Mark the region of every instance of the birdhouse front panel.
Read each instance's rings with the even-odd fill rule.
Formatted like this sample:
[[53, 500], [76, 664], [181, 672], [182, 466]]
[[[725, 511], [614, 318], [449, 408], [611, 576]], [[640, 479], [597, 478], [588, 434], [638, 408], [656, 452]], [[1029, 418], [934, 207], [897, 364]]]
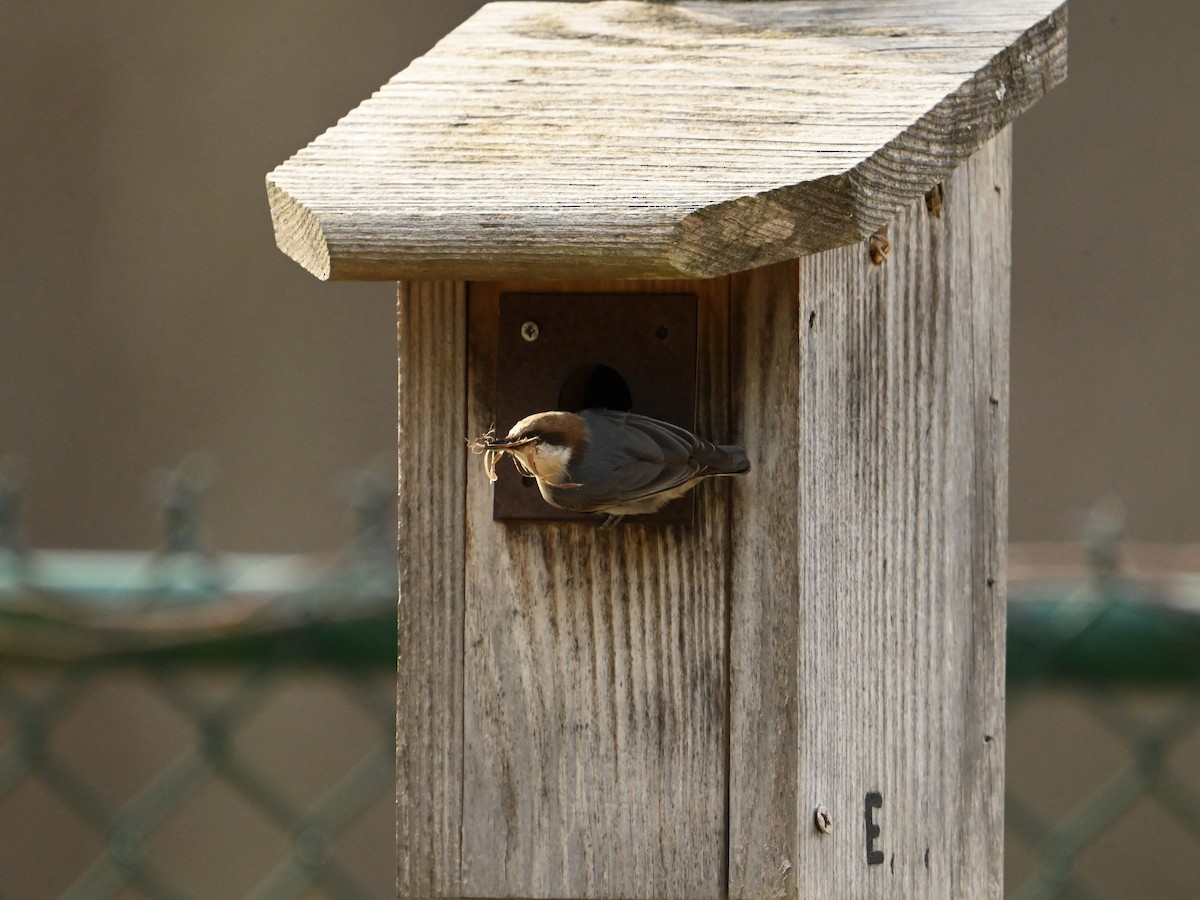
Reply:
[[[561, 524], [498, 522], [493, 520], [493, 488], [477, 456], [467, 465], [464, 637], [462, 895], [502, 897], [718, 897], [724, 851], [728, 672], [726, 559], [731, 498], [726, 485], [697, 492], [694, 521], [673, 525], [625, 525], [599, 530], [602, 518]], [[699, 306], [695, 362], [684, 374], [695, 387], [695, 429], [710, 437], [729, 433], [728, 279], [705, 281], [540, 283], [540, 291], [571, 296], [589, 293], [693, 295]], [[531, 289], [528, 283], [469, 283], [468, 290], [467, 434], [481, 434], [497, 422], [497, 340], [501, 296]]]

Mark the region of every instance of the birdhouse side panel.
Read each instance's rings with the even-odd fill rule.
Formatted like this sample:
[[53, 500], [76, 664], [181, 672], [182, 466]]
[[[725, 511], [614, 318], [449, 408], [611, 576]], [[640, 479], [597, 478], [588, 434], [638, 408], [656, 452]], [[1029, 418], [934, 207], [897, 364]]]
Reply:
[[[797, 308], [783, 310], [789, 275], [778, 271], [777, 302], [739, 306], [732, 339], [734, 395], [765, 394], [740, 406], [740, 429], [758, 428], [778, 408], [780, 448], [791, 447], [791, 458], [758, 459], [757, 478], [736, 494], [732, 533], [730, 897], [819, 896], [866, 898], [993, 898], [1002, 896], [1004, 697], [1004, 550], [1006, 535], [1010, 185], [1010, 133], [1005, 130], [888, 225], [886, 238], [800, 259]], [[767, 327], [766, 316], [786, 316], [783, 328]], [[765, 546], [768, 533], [783, 546]]]
[[801, 261], [801, 310], [815, 311], [814, 328], [802, 331], [800, 412], [801, 434], [800, 598], [803, 612], [798, 688], [806, 693], [799, 734], [799, 803], [829, 808], [836, 826], [828, 835], [804, 821], [797, 868], [812, 891], [858, 897], [1001, 898], [1002, 890], [1005, 575], [1010, 133], [1006, 130], [953, 173], [926, 201], [909, 205], [888, 227], [889, 254], [847, 247]]

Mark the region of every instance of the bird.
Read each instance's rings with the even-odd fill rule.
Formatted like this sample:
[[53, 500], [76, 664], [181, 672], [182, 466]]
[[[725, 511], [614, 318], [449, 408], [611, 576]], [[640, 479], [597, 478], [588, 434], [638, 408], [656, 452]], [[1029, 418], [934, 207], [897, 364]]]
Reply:
[[492, 431], [470, 442], [472, 449], [484, 454], [485, 470], [490, 481], [497, 481], [496, 464], [500, 456], [510, 456], [521, 474], [535, 479], [543, 499], [552, 506], [567, 510], [605, 514], [604, 527], [614, 525], [624, 516], [654, 513], [708, 477], [744, 474], [751, 469], [745, 448], [734, 445], [716, 445], [675, 424], [626, 411], [595, 408], [574, 412], [555, 410], [533, 414], [518, 421], [504, 438], [497, 438]]

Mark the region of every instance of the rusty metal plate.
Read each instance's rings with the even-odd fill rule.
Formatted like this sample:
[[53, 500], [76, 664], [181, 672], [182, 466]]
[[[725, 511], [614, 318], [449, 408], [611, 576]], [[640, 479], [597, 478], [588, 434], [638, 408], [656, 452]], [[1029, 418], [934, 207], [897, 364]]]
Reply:
[[[694, 294], [508, 293], [500, 296], [496, 394], [496, 432], [504, 435], [519, 420], [534, 413], [558, 409], [573, 411], [593, 407], [626, 409], [695, 429], [698, 302]], [[522, 478], [510, 461], [503, 461], [494, 490], [494, 520], [583, 520], [596, 523], [598, 516], [561, 510], [544, 503], [532, 478]], [[637, 523], [691, 523], [695, 501], [689, 493], [654, 515], [638, 516]]]

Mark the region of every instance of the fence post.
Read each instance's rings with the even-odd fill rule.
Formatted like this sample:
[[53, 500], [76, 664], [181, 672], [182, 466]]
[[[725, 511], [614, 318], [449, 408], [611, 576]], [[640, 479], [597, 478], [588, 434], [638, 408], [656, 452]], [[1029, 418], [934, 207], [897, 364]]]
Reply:
[[[402, 896], [540, 898], [785, 896], [999, 898], [1001, 891], [1010, 122], [1065, 75], [1066, 10], [1052, 0], [1009, 0], [980, 9], [962, 0], [920, 6], [709, 2], [493, 3], [267, 179], [278, 245], [319, 277], [400, 279], [400, 440], [399, 889]], [[636, 411], [652, 413], [665, 392], [699, 433], [749, 448], [750, 475], [697, 490], [694, 509], [659, 525], [630, 521], [603, 533], [586, 524], [509, 519], [464, 438], [553, 406], [580, 373], [601, 364], [615, 372]], [[687, 342], [686, 366], [640, 365], [657, 343]], [[678, 310], [678, 320], [648, 321], [658, 308]]]

